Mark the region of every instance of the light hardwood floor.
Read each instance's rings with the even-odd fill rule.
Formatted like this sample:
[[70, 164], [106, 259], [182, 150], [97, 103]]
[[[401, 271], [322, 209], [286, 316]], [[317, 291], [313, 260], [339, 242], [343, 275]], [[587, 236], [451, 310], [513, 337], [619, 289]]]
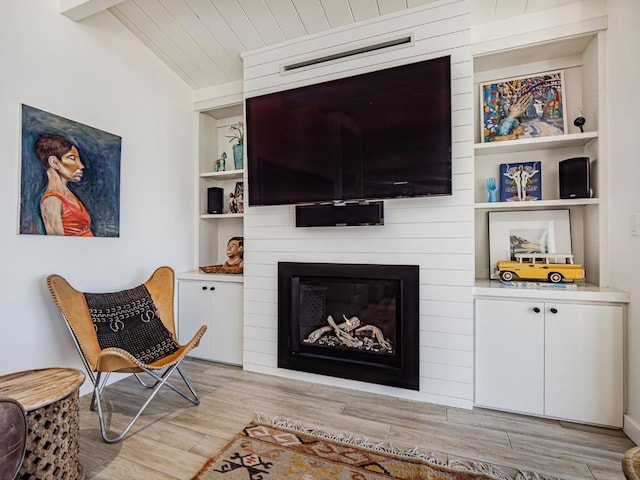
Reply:
[[[624, 480], [621, 468], [622, 454], [634, 444], [621, 431], [598, 428], [481, 409], [468, 410], [421, 403], [395, 398], [246, 372], [240, 368], [187, 359], [182, 368], [202, 400], [197, 408], [167, 389], [163, 389], [125, 439], [117, 445], [102, 443], [99, 432], [97, 414], [89, 410], [90, 395], [81, 397], [80, 428], [80, 458], [88, 479], [105, 480], [190, 480], [207, 458], [220, 449], [259, 412], [299, 420], [307, 426], [318, 427], [331, 433], [349, 432], [374, 440], [387, 440], [400, 449], [418, 446], [421, 450], [433, 452], [441, 459], [462, 458], [494, 463], [503, 466], [537, 472], [567, 480], [574, 479]], [[131, 377], [109, 387], [110, 420], [114, 428], [122, 426], [123, 413], [132, 412], [133, 406], [141, 404], [138, 383]]]

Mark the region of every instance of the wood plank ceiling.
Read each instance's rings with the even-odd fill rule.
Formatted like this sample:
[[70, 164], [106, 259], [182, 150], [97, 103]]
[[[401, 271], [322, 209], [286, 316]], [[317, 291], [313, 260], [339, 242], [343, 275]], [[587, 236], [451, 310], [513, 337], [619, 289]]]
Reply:
[[[421, 6], [438, 0], [124, 0], [108, 9], [114, 15], [190, 86], [196, 90], [242, 79], [242, 67], [241, 52], [251, 50], [384, 15]], [[577, 0], [471, 0], [472, 16], [476, 24], [570, 3]]]

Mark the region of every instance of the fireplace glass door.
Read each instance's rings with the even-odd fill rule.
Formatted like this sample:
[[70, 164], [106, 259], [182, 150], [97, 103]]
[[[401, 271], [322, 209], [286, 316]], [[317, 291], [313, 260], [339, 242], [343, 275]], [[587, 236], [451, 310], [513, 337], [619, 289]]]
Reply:
[[280, 263], [279, 268], [279, 367], [287, 368], [371, 382], [417, 389], [418, 379], [418, 271], [417, 266], [290, 263]]

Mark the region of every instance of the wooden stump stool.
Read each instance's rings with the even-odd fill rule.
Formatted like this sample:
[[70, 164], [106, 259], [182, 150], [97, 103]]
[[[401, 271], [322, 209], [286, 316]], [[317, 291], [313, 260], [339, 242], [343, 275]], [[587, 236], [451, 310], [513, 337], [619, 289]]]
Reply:
[[84, 472], [79, 460], [79, 388], [84, 381], [85, 375], [79, 370], [64, 368], [50, 368], [20, 372], [0, 377], [0, 394], [13, 398], [23, 406], [27, 414], [28, 433], [26, 454], [17, 478], [27, 480], [84, 480]]
[[636, 480], [640, 479], [640, 447], [637, 446], [630, 449], [625, 453], [622, 461], [623, 471], [627, 480]]

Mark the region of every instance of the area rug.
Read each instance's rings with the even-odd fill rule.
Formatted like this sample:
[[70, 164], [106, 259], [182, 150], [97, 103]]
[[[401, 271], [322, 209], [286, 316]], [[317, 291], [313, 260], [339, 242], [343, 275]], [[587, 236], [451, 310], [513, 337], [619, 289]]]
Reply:
[[255, 421], [251, 422], [239, 433], [217, 454], [208, 460], [201, 469], [191, 480], [385, 480], [391, 479], [408, 480], [552, 480], [535, 473], [501, 467], [492, 464], [470, 461], [466, 462], [460, 461], [454, 466], [444, 464], [433, 455], [422, 453], [416, 449], [405, 451], [398, 449], [387, 443], [377, 443], [348, 434], [332, 435], [287, 419], [273, 418], [258, 414]]

